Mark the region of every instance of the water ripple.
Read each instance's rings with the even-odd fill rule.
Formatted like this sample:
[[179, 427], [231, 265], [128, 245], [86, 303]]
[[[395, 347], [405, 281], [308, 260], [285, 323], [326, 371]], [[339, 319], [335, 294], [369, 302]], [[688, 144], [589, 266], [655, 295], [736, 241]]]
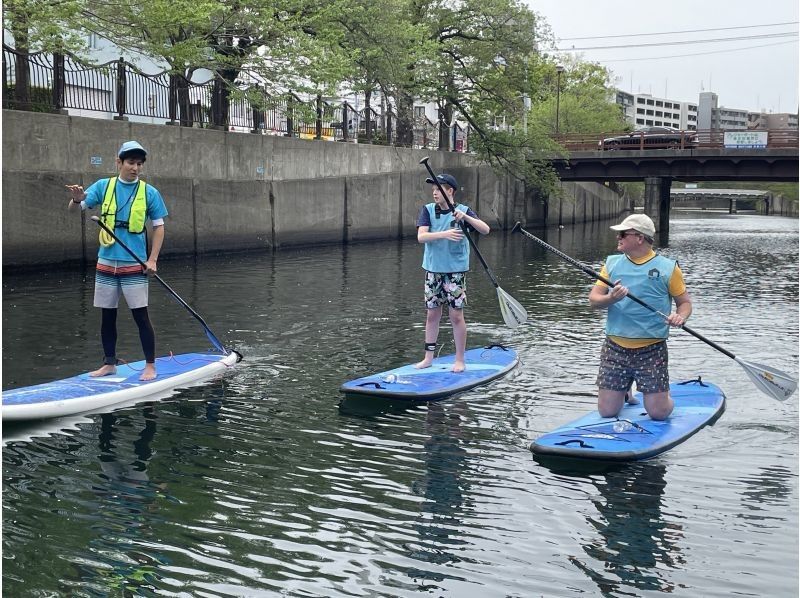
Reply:
[[[420, 250], [416, 243], [371, 244], [200, 260], [196, 265], [165, 261], [164, 275], [227, 341], [245, 354], [245, 360], [220, 380], [156, 401], [107, 413], [4, 429], [3, 581], [7, 595], [327, 596], [449, 596], [487, 598], [514, 596], [731, 596], [797, 596], [798, 400], [779, 403], [759, 394], [734, 361], [680, 331], [669, 340], [672, 378], [702, 377], [724, 387], [728, 410], [717, 423], [655, 460], [627, 465], [551, 466], [534, 461], [528, 449], [531, 439], [594, 408], [596, 372], [603, 328], [602, 314], [587, 307], [591, 279], [537, 247], [511, 236], [493, 235], [479, 241], [504, 288], [527, 308], [531, 320], [513, 332], [502, 325], [493, 288], [479, 270], [470, 274], [469, 344], [504, 343], [516, 347], [522, 362], [510, 376], [447, 400], [418, 406], [346, 404], [336, 390], [344, 380], [419, 359], [425, 315], [420, 307]], [[797, 372], [797, 222], [791, 219], [694, 215], [673, 219], [669, 253], [679, 257], [696, 304], [691, 326], [743, 357]], [[97, 321], [82, 273], [4, 277], [4, 347], [5, 385], [24, 385], [65, 376], [94, 363]], [[561, 249], [596, 268], [614, 245], [604, 223], [541, 233]], [[170, 299], [151, 292], [159, 342], [181, 352], [195, 349], [205, 336]], [[137, 352], [135, 332], [121, 329], [122, 350]], [[53, 318], [52, 303], [65, 307], [58, 320], [73, 322], [76, 330], [65, 331]], [[444, 319], [440, 338], [444, 352], [452, 349], [452, 332]], [[36, 347], [28, 356], [17, 347]]]

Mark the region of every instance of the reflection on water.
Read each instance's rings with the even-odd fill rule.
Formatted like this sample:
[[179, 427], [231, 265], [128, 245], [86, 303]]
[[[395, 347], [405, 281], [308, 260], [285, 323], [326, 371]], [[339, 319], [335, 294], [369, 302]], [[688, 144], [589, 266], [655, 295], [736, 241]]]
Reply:
[[[797, 398], [781, 404], [758, 393], [735, 362], [683, 333], [670, 338], [671, 376], [676, 380], [701, 376], [721, 386], [728, 397], [726, 414], [714, 425], [653, 461], [575, 471], [533, 461], [527, 448], [531, 439], [592, 409], [603, 321], [586, 303], [590, 279], [524, 238], [496, 233], [477, 241], [503, 288], [529, 310], [530, 322], [513, 332], [503, 325], [494, 290], [479, 269], [470, 273], [469, 346], [504, 343], [516, 347], [522, 362], [510, 376], [441, 402], [414, 405], [342, 398], [337, 390], [344, 380], [418, 360], [423, 334], [421, 248], [415, 240], [166, 262], [159, 273], [202, 315], [217, 336], [246, 356], [225, 378], [151, 403], [57, 421], [9, 427], [3, 430], [3, 587], [8, 596], [70, 595], [285, 596], [645, 596], [667, 592], [676, 596], [797, 596], [798, 520]], [[795, 220], [765, 217], [693, 214], [673, 219], [669, 255], [679, 258], [695, 301], [693, 328], [745, 358], [797, 371], [798, 226]], [[65, 377], [97, 365], [99, 317], [91, 307], [92, 272], [65, 271], [3, 277], [3, 388], [10, 388]], [[155, 288], [151, 294], [160, 353], [202, 350], [208, 342], [201, 328], [180, 306]], [[606, 223], [542, 232], [547, 242], [596, 268], [615, 245]], [[135, 329], [121, 317], [120, 353], [140, 352]]]
[[461, 430], [462, 420], [466, 415], [466, 406], [463, 401], [458, 399], [448, 404], [434, 403], [428, 408], [425, 420], [425, 439], [423, 445], [424, 472], [421, 478], [412, 483], [411, 490], [426, 499], [421, 508], [418, 525], [419, 541], [418, 549], [411, 556], [420, 560], [440, 564], [458, 562], [457, 550], [464, 542], [459, 527], [461, 512], [469, 505], [464, 505], [465, 497], [469, 497], [468, 481], [463, 475], [467, 465], [467, 453], [461, 444], [465, 441]]
[[666, 483], [666, 466], [658, 462], [632, 465], [622, 470], [609, 473], [593, 482], [600, 494], [591, 499], [597, 510], [597, 516], [588, 520], [600, 535], [596, 539], [587, 543], [583, 548], [592, 561], [606, 563], [602, 572], [587, 566], [578, 557], [570, 560], [595, 582], [605, 596], [624, 591], [625, 586], [647, 591], [674, 592], [675, 582], [658, 574], [665, 568], [676, 569], [685, 563], [680, 554], [680, 541], [683, 537], [681, 524], [673, 522], [667, 524], [662, 514]]
[[147, 469], [152, 453], [150, 444], [156, 433], [156, 416], [153, 407], [147, 407], [142, 412], [143, 421], [127, 421], [122, 423], [141, 428], [135, 440], [129, 445], [118, 429], [119, 421], [115, 414], [101, 414], [98, 440], [100, 473], [91, 488], [96, 498], [85, 505], [94, 513], [90, 526], [92, 538], [87, 547], [87, 553], [73, 561], [79, 577], [74, 581], [62, 580], [63, 587], [70, 592], [93, 591], [101, 595], [109, 590], [136, 593], [139, 588], [148, 587], [158, 578], [156, 571], [168, 561], [158, 553], [138, 551], [136, 547], [143, 540], [151, 537], [158, 520], [158, 500], [164, 496], [168, 485], [150, 480]]

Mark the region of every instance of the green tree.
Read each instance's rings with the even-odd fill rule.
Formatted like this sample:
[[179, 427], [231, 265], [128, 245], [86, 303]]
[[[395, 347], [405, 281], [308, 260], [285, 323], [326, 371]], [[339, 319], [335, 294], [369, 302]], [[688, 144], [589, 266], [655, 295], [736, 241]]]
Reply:
[[[407, 0], [350, 0], [343, 4], [335, 20], [344, 33], [340, 41], [341, 54], [349, 59], [350, 63], [343, 81], [356, 93], [363, 94], [365, 100], [366, 130], [371, 131], [370, 109], [373, 96], [378, 91], [389, 97], [395, 97], [404, 93], [412, 95], [416, 87], [412, 66], [434, 50], [423, 29], [412, 25], [412, 4]], [[372, 136], [368, 135], [367, 140], [371, 142]]]
[[36, 52], [50, 52], [63, 53], [79, 49], [84, 42], [75, 25], [80, 8], [80, 0], [54, 0], [50, 2], [43, 2], [39, 0], [7, 0], [3, 7], [4, 42], [14, 46], [17, 53], [15, 64], [13, 97], [15, 106], [21, 109], [31, 109], [29, 65], [28, 53]]
[[626, 127], [622, 110], [614, 102], [614, 92], [611, 86], [610, 72], [605, 68], [595, 63], [567, 60], [558, 85], [559, 78], [554, 63], [547, 64], [540, 72], [544, 74], [541, 87], [548, 91], [532, 108], [529, 118], [538, 123], [545, 129], [555, 132], [556, 128], [555, 120], [557, 111], [559, 117], [558, 130], [560, 134], [580, 133], [589, 134], [622, 130]]
[[[174, 0], [126, 0], [113, 4], [100, 0], [83, 0], [83, 27], [114, 41], [119, 47], [165, 62], [178, 88], [183, 123], [188, 113], [188, 86], [197, 70], [206, 69], [213, 74], [212, 110], [220, 124], [226, 120], [230, 98], [242, 93], [237, 84], [244, 80], [262, 85], [267, 92], [284, 93], [286, 89], [331, 89], [342, 79], [346, 62], [330, 49], [337, 46], [332, 41], [340, 35], [332, 24], [332, 16], [339, 3], [320, 0]], [[248, 97], [254, 102], [258, 96]]]
[[548, 158], [560, 152], [560, 147], [551, 140], [546, 130], [534, 123], [526, 129], [523, 98], [527, 95], [537, 99], [539, 91], [531, 84], [539, 78], [543, 62], [537, 55], [536, 49], [547, 29], [538, 25], [537, 18], [529, 8], [514, 0], [465, 0], [455, 5], [445, 2], [432, 3], [429, 10], [430, 26], [437, 44], [437, 56], [426, 67], [426, 85], [431, 96], [438, 100], [443, 121], [450, 122], [454, 112], [468, 122], [474, 135], [470, 138], [471, 149], [486, 162], [523, 180], [529, 186], [545, 191], [554, 188], [557, 179]]

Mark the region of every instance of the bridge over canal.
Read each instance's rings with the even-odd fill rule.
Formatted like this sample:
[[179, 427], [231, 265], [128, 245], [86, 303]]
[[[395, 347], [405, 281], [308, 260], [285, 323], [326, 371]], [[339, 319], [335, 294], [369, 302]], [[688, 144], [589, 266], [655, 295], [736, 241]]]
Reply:
[[721, 209], [727, 210], [731, 214], [736, 214], [740, 209], [753, 210], [758, 209], [768, 216], [774, 208], [775, 200], [771, 191], [765, 190], [732, 189], [718, 188], [685, 188], [683, 189], [671, 189], [670, 194], [671, 207], [678, 208]]
[[[666, 241], [669, 233], [669, 213], [672, 195], [671, 186], [673, 181], [695, 182], [706, 181], [757, 181], [798, 182], [798, 131], [791, 131], [786, 134], [778, 147], [732, 149], [721, 147], [701, 147], [690, 149], [644, 149], [609, 151], [584, 149], [586, 145], [572, 146], [579, 148], [570, 152], [568, 157], [554, 160], [553, 163], [562, 181], [584, 181], [607, 182], [643, 181], [645, 185], [644, 200], [644, 210], [655, 222], [661, 240]], [[571, 146], [568, 140], [563, 143], [569, 150]]]

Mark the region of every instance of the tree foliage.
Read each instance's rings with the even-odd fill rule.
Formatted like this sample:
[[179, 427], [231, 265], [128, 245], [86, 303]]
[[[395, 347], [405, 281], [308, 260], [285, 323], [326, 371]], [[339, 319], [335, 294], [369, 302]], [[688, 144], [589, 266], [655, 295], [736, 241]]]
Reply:
[[553, 141], [557, 103], [560, 133], [592, 133], [621, 128], [622, 116], [610, 98], [609, 72], [595, 64], [571, 60], [558, 80], [555, 60], [545, 53], [554, 44], [547, 23], [519, 0], [51, 0], [10, 0], [6, 3], [5, 26], [25, 41], [25, 48], [77, 51], [76, 32], [82, 30], [103, 36], [129, 51], [162, 61], [185, 88], [195, 72], [205, 68], [215, 78], [214, 99], [225, 106], [243, 83], [255, 83], [274, 95], [292, 91], [335, 96], [343, 91], [363, 94], [367, 106], [379, 91], [396, 113], [397, 142], [409, 144], [413, 141], [414, 104], [435, 102], [442, 129], [457, 121], [470, 124], [470, 145], [480, 158], [544, 191], [552, 190], [556, 179], [548, 158], [565, 151]]

